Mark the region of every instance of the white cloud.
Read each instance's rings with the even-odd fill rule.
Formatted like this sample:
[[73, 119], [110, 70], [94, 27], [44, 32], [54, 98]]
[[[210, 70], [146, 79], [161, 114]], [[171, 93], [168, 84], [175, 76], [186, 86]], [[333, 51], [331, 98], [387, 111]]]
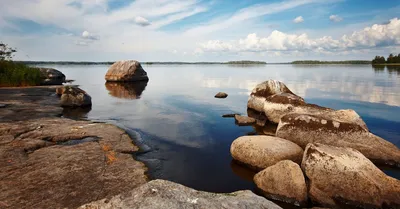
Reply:
[[293, 21], [295, 23], [300, 23], [304, 22], [304, 18], [301, 16], [296, 17]]
[[335, 22], [340, 22], [344, 19], [339, 16], [337, 15], [332, 15], [328, 18], [332, 21]]
[[88, 42], [82, 41], [76, 41], [75, 44], [79, 46], [88, 46], [89, 45]]
[[82, 33], [82, 37], [83, 39], [94, 40], [98, 40], [99, 38], [99, 37], [94, 35], [87, 31], [85, 31]]
[[146, 26], [150, 25], [150, 22], [146, 19], [144, 17], [138, 16], [135, 18], [135, 23], [138, 25], [142, 26]]
[[371, 48], [395, 46], [400, 44], [400, 20], [397, 18], [393, 18], [388, 24], [380, 25], [376, 24], [371, 27], [367, 27], [360, 31], [353, 32], [351, 35], [344, 35], [339, 39], [334, 39], [330, 36], [326, 36], [316, 39], [309, 38], [307, 34], [304, 33], [299, 35], [295, 34], [287, 34], [276, 30], [266, 37], [259, 37], [254, 33], [249, 35], [244, 39], [229, 41], [211, 40], [204, 43], [200, 44], [202, 50], [210, 52], [261, 52], [270, 51], [293, 52], [310, 51], [321, 53], [343, 52], [349, 50], [363, 50]]

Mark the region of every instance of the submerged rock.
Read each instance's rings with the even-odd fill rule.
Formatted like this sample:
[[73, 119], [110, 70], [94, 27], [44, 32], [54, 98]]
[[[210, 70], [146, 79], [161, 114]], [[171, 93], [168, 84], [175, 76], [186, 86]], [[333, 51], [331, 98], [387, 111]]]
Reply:
[[70, 86], [66, 86], [61, 90], [57, 90], [57, 92], [61, 92], [62, 93], [60, 103], [61, 106], [66, 107], [85, 107], [90, 106], [92, 105], [91, 101], [91, 97], [84, 91], [81, 89], [77, 87]]
[[312, 201], [327, 207], [339, 207], [344, 206], [348, 207], [369, 208], [400, 208], [400, 181], [388, 176], [384, 173], [362, 154], [356, 150], [351, 148], [343, 148], [319, 144], [308, 144], [305, 150], [302, 164], [302, 168], [309, 180], [309, 195]]
[[42, 80], [41, 85], [62, 85], [65, 81], [65, 75], [61, 72], [55, 69], [51, 68], [38, 68], [41, 74], [41, 76]]
[[144, 70], [139, 62], [134, 60], [131, 60], [127, 61], [119, 61], [114, 63], [108, 70], [105, 76], [105, 80], [114, 82], [118, 81], [128, 82], [135, 81], [145, 81], [149, 80], [147, 74]]
[[228, 94], [227, 94], [223, 92], [220, 92], [216, 94], [215, 97], [216, 98], [224, 98], [228, 97]]
[[76, 208], [83, 204], [127, 192], [145, 183], [147, 179], [145, 173], [147, 169], [144, 164], [134, 159], [131, 154], [140, 149], [132, 143], [132, 139], [122, 130], [112, 125], [101, 123], [94, 123], [87, 121], [78, 121], [62, 118], [52, 118], [43, 118], [18, 122], [0, 123], [0, 189], [0, 208]]
[[341, 147], [348, 147], [353, 148], [359, 151], [369, 159], [377, 163], [383, 163], [400, 167], [400, 150], [393, 144], [365, 130], [362, 126], [352, 123], [346, 123], [331, 119], [332, 117], [326, 118], [320, 115], [289, 114], [282, 117], [276, 132], [276, 136], [289, 140], [299, 145], [300, 147], [305, 148], [308, 143], [319, 143]]
[[307, 200], [307, 188], [304, 176], [302, 171], [299, 165], [289, 160], [285, 160], [277, 163], [265, 169], [258, 173], [254, 177], [254, 181], [258, 188], [261, 189], [266, 197], [290, 203], [294, 204], [298, 206], [306, 204]]
[[285, 160], [292, 160], [300, 165], [303, 153], [303, 149], [294, 143], [290, 141], [281, 138], [269, 136], [242, 136], [233, 141], [230, 150], [232, 156], [235, 160], [252, 168], [257, 170], [261, 170], [273, 165], [280, 161]]
[[81, 209], [97, 209], [102, 208], [106, 209], [119, 208], [154, 209], [162, 208], [163, 209], [173, 209], [177, 208], [184, 209], [244, 209], [250, 208], [259, 209], [281, 209], [281, 207], [266, 199], [256, 195], [250, 191], [241, 191], [225, 194], [220, 194], [198, 191], [179, 184], [164, 180], [153, 180], [135, 189], [128, 193], [115, 196], [111, 198], [89, 203], [78, 208]]
[[254, 118], [246, 117], [248, 116], [235, 115], [235, 123], [240, 126], [250, 126], [256, 123], [256, 120]]
[[241, 115], [237, 113], [231, 113], [229, 114], [223, 114], [222, 117], [227, 118], [233, 118], [237, 115]]

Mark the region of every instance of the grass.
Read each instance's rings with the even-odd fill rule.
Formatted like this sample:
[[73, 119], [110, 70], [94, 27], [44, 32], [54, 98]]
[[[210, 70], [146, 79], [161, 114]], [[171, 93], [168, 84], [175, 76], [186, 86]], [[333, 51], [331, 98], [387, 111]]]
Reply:
[[12, 87], [29, 86], [33, 86], [40, 85], [41, 81], [41, 74], [39, 70], [35, 68], [30, 67], [24, 64], [10, 61], [2, 61], [4, 60], [0, 61], [0, 87]]

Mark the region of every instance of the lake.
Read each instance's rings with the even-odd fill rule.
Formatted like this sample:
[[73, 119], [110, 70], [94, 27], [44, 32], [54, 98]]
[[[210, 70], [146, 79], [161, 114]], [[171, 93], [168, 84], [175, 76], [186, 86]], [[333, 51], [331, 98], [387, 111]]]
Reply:
[[[367, 124], [371, 132], [378, 135], [400, 147], [400, 68], [374, 68], [370, 65], [270, 65], [254, 66], [204, 65], [143, 65], [149, 76], [149, 82], [132, 85], [105, 85], [104, 76], [109, 66], [105, 65], [45, 65], [60, 70], [70, 79], [77, 80], [72, 84], [77, 84], [91, 96], [93, 105], [90, 111], [73, 111], [65, 112], [65, 117], [81, 117], [93, 120], [105, 121], [116, 124], [125, 129], [134, 137], [141, 150], [135, 157], [146, 164], [149, 168], [148, 176], [152, 179], [159, 178], [173, 181], [200, 190], [215, 192], [229, 192], [246, 189], [254, 190], [255, 186], [252, 181], [253, 172], [233, 163], [229, 151], [231, 142], [238, 137], [255, 133], [254, 127], [237, 127], [233, 118], [222, 118], [221, 114], [236, 113], [246, 114], [248, 97], [252, 89], [259, 83], [269, 79], [275, 79], [283, 82], [296, 94], [303, 97], [308, 102], [336, 109], [354, 109], [360, 114]], [[400, 170], [385, 169], [386, 173], [400, 180]], [[220, 91], [228, 93], [228, 99], [215, 99], [214, 95]]]

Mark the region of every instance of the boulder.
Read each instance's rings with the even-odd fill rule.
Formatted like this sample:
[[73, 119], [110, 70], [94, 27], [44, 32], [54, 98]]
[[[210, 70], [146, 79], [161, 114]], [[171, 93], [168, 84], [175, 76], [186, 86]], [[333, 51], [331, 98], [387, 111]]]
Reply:
[[237, 115], [233, 116], [235, 117], [235, 123], [240, 126], [250, 126], [256, 123], [256, 120], [253, 118], [248, 117], [246, 116]]
[[65, 81], [65, 75], [61, 72], [55, 69], [51, 68], [38, 68], [41, 74], [41, 76], [42, 80], [41, 85], [62, 85]]
[[303, 149], [294, 143], [284, 139], [276, 137], [268, 136], [242, 136], [233, 141], [230, 150], [232, 156], [236, 161], [256, 170], [261, 170], [273, 165], [280, 161], [285, 160], [292, 160], [300, 165], [303, 153]]
[[148, 81], [141, 81], [137, 82], [106, 82], [105, 86], [111, 96], [118, 98], [131, 99], [140, 99], [140, 97], [147, 85]]
[[201, 209], [205, 208], [210, 209], [245, 209], [249, 208], [260, 209], [281, 209], [281, 207], [266, 199], [256, 195], [250, 191], [242, 191], [226, 194], [220, 194], [198, 191], [179, 184], [164, 180], [153, 180], [125, 194], [118, 195], [111, 198], [101, 200], [81, 206], [79, 209], [97, 209], [102, 208], [106, 209], [119, 208], [154, 209], [162, 208], [163, 209], [173, 209], [177, 208], [184, 209]]
[[277, 124], [284, 115], [292, 113], [304, 114], [323, 115], [326, 117], [330, 117], [335, 120], [357, 124], [361, 126], [366, 130], [368, 129], [365, 123], [357, 113], [353, 110], [339, 110], [337, 111], [329, 108], [323, 107], [313, 104], [306, 103], [304, 99], [294, 94], [282, 83], [278, 81], [269, 80], [256, 86], [253, 90], [248, 101], [248, 108], [252, 109], [265, 115], [270, 122]]
[[215, 97], [216, 98], [224, 98], [228, 97], [228, 94], [223, 92], [220, 92], [216, 94]]
[[149, 80], [147, 74], [144, 70], [139, 62], [134, 60], [130, 60], [126, 61], [119, 61], [114, 63], [108, 70], [105, 76], [106, 81], [118, 82], [122, 82], [143, 81], [147, 81]]
[[309, 195], [312, 201], [328, 207], [340, 208], [344, 206], [347, 208], [400, 208], [400, 181], [386, 175], [361, 153], [354, 149], [350, 148], [337, 147], [320, 144], [308, 144], [305, 150], [301, 167], [309, 180]]
[[343, 122], [330, 119], [333, 117], [324, 117], [321, 115], [289, 114], [282, 117], [276, 132], [276, 136], [292, 141], [304, 149], [308, 143], [319, 143], [341, 147], [349, 147], [358, 150], [371, 160], [377, 163], [381, 163], [400, 167], [400, 150], [393, 144], [365, 130], [362, 126], [352, 123]]
[[277, 163], [265, 169], [258, 173], [254, 177], [254, 181], [258, 188], [262, 190], [263, 194], [268, 198], [269, 198], [297, 205], [298, 206], [307, 204], [307, 188], [304, 176], [302, 171], [299, 165], [289, 160], [285, 160]]
[[61, 106], [66, 107], [85, 107], [90, 106], [92, 105], [91, 101], [91, 97], [84, 91], [81, 89], [77, 87], [69, 86], [65, 86], [63, 90], [59, 91], [62, 92], [60, 103]]

